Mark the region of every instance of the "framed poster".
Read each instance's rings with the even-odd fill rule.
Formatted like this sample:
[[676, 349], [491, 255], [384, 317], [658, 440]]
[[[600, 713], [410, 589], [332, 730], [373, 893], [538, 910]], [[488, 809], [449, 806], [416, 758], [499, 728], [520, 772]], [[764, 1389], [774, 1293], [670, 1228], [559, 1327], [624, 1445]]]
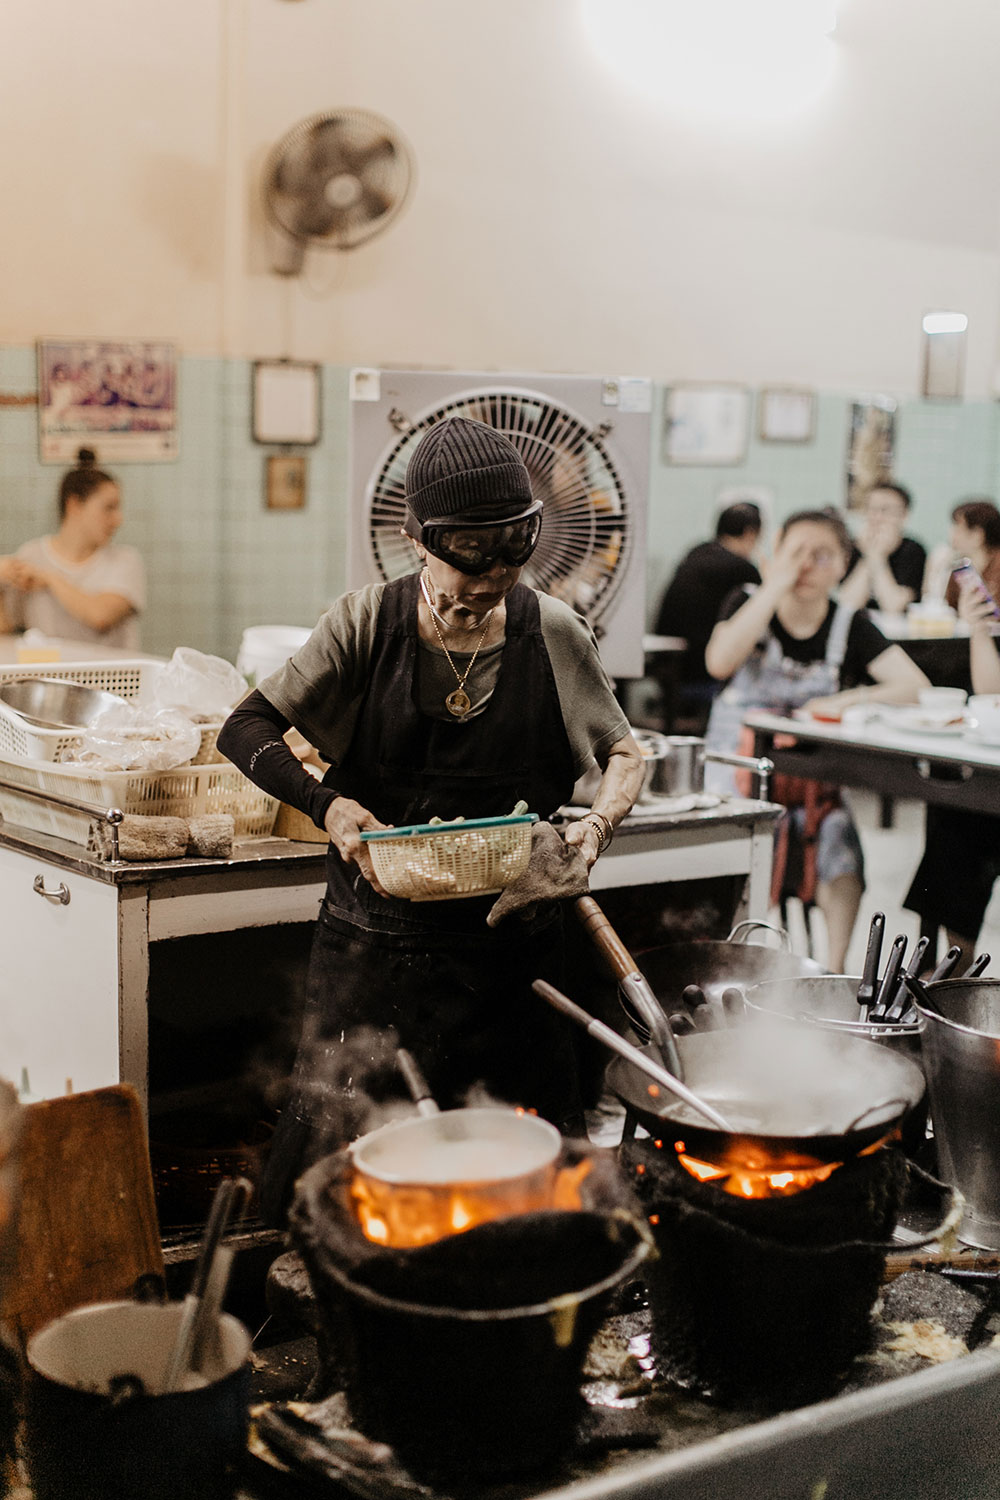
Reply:
[[263, 444], [309, 446], [318, 443], [320, 435], [320, 372], [319, 365], [288, 360], [256, 361], [253, 367], [252, 409], [252, 434], [254, 441]]
[[746, 388], [738, 385], [710, 385], [689, 384], [670, 387], [667, 392], [664, 411], [663, 450], [664, 461], [675, 464], [730, 465], [740, 463], [746, 455], [749, 429], [750, 393]]
[[758, 394], [758, 433], [761, 441], [780, 442], [809, 442], [814, 435], [816, 400], [815, 394], [812, 390], [792, 388], [763, 388]]
[[38, 342], [39, 446], [42, 463], [74, 463], [81, 445], [95, 449], [98, 463], [171, 461], [177, 459], [177, 365], [175, 345], [159, 341], [127, 341], [45, 339]]
[[266, 462], [266, 486], [265, 490], [266, 506], [268, 510], [285, 510], [304, 509], [306, 501], [307, 477], [307, 460], [305, 455], [297, 454], [268, 455]]
[[896, 437], [896, 402], [890, 397], [874, 397], [853, 402], [850, 407], [847, 464], [847, 506], [850, 511], [862, 508], [869, 492], [878, 485], [890, 481], [892, 477]]

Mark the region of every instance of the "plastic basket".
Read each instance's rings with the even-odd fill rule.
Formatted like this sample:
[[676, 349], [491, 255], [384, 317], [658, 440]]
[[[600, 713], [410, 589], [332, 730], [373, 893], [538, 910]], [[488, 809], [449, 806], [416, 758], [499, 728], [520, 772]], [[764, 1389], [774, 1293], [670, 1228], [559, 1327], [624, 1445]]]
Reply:
[[[0, 667], [0, 682], [18, 681], [39, 676], [73, 683], [113, 693], [126, 699], [145, 701], [151, 700], [153, 679], [163, 665], [157, 661], [122, 660], [114, 662], [101, 662], [25, 665]], [[58, 762], [70, 758], [80, 742], [80, 735], [60, 729], [48, 729], [29, 724], [0, 700], [0, 757], [11, 756]], [[224, 720], [220, 719], [201, 724], [201, 744], [190, 764], [224, 763], [224, 757], [217, 751], [216, 740]]]
[[[94, 662], [19, 664], [0, 667], [0, 682], [19, 681], [35, 677], [66, 681], [112, 693], [126, 699], [141, 699], [150, 696], [152, 679], [161, 669], [161, 662], [123, 659], [118, 661]], [[47, 729], [25, 723], [22, 718], [0, 701], [0, 757], [12, 756], [59, 762], [79, 744], [80, 735], [60, 729]]]
[[271, 835], [279, 801], [259, 789], [230, 763], [194, 765], [163, 772], [107, 772], [79, 766], [2, 756], [0, 760], [0, 814], [5, 820], [85, 846], [89, 842], [92, 819], [87, 813], [47, 804], [35, 798], [18, 794], [18, 785], [74, 799], [100, 809], [117, 807], [127, 814], [191, 817], [214, 813], [229, 813], [234, 818], [234, 838], [238, 841]]
[[539, 820], [536, 814], [438, 824], [428, 824], [362, 833], [378, 879], [390, 895], [416, 901], [443, 900], [498, 893], [524, 872], [530, 858], [532, 826]]

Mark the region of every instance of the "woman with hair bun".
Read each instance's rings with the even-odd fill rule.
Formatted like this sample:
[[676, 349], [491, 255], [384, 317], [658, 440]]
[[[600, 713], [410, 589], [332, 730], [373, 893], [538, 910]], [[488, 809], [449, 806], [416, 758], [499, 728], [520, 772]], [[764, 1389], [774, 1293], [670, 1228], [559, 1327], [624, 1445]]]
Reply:
[[112, 476], [97, 467], [94, 451], [82, 447], [77, 466], [64, 475], [59, 491], [60, 528], [52, 535], [27, 541], [12, 555], [0, 556], [0, 629], [36, 628], [50, 637], [94, 643], [129, 650], [139, 650], [139, 617], [145, 605], [146, 585], [144, 564], [136, 548], [112, 544], [122, 520], [120, 489]]

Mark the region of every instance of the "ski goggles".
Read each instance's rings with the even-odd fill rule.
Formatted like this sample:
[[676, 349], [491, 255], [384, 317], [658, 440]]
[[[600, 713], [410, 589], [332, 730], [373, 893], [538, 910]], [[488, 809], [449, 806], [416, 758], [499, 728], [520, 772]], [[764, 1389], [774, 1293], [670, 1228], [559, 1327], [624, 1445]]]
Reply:
[[528, 561], [538, 542], [542, 523], [542, 503], [539, 499], [519, 515], [502, 522], [491, 520], [472, 521], [466, 516], [440, 517], [422, 523], [408, 510], [404, 524], [405, 531], [433, 555], [458, 571], [475, 576], [486, 572], [498, 563], [511, 567], [521, 567]]

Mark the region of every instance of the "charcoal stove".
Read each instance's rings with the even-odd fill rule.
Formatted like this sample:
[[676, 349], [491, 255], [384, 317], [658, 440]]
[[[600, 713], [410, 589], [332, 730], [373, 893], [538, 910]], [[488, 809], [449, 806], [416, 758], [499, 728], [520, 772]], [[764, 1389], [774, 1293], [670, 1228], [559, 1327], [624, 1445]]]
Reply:
[[[662, 1360], [653, 1307], [634, 1302], [653, 1272], [647, 1264], [615, 1296], [614, 1310], [593, 1344], [627, 1349], [630, 1338], [653, 1347], [644, 1375], [633, 1359], [632, 1380], [613, 1389], [602, 1374], [588, 1369], [582, 1389], [590, 1415], [564, 1453], [523, 1473], [491, 1474], [488, 1466], [455, 1488], [425, 1465], [421, 1476], [432, 1496], [460, 1494], [482, 1500], [682, 1500], [860, 1500], [876, 1494], [883, 1500], [993, 1500], [1000, 1489], [1000, 1453], [995, 1435], [995, 1409], [1000, 1396], [1000, 1355], [990, 1348], [935, 1366], [863, 1349], [853, 1355], [812, 1348], [823, 1373], [813, 1376], [807, 1359], [798, 1358], [799, 1385], [787, 1380], [761, 1390], [739, 1379], [722, 1400], [703, 1394], [712, 1383], [701, 1378], [680, 1391], [676, 1361]], [[835, 1245], [857, 1235], [870, 1250], [877, 1245], [877, 1275], [862, 1299], [865, 1336], [850, 1335], [860, 1347], [868, 1341], [868, 1303], [877, 1292], [885, 1246], [898, 1207], [900, 1155], [891, 1147], [875, 1152], [858, 1191], [843, 1195], [842, 1165], [831, 1176], [841, 1178], [839, 1199], [828, 1196], [831, 1177], [790, 1198], [726, 1206], [729, 1213], [750, 1209], [752, 1221], [779, 1209], [795, 1227], [790, 1238], [830, 1240], [830, 1223], [838, 1226]], [[458, 1408], [461, 1382], [415, 1358], [406, 1383], [391, 1386], [394, 1401], [409, 1402], [418, 1384]], [[370, 1470], [356, 1491], [378, 1500], [395, 1491]], [[912, 1317], [933, 1315], [934, 1301], [919, 1289]], [[721, 1197], [717, 1186], [692, 1180], [696, 1203], [700, 1189]], [[918, 1284], [940, 1286], [943, 1278], [923, 1273], [914, 1278]], [[876, 1315], [870, 1327], [884, 1341], [891, 1337]], [[824, 1204], [811, 1232], [802, 1228]], [[398, 1445], [391, 1459], [397, 1466], [403, 1454]]]
[[352, 1413], [367, 1436], [390, 1444], [420, 1480], [473, 1482], [537, 1470], [552, 1462], [570, 1440], [583, 1405], [580, 1389], [582, 1361], [618, 1285], [634, 1276], [651, 1249], [650, 1234], [615, 1165], [607, 1155], [565, 1146], [558, 1175], [577, 1190], [575, 1205], [508, 1214], [420, 1244], [408, 1232], [400, 1245], [382, 1241], [387, 1220], [379, 1217], [379, 1238], [371, 1239], [371, 1215], [358, 1211], [356, 1163], [348, 1150], [322, 1160], [299, 1181], [289, 1226], [313, 1284], [327, 1377], [340, 1373]]
[[659, 1367], [679, 1384], [723, 1401], [778, 1408], [825, 1396], [868, 1340], [870, 1315], [908, 1178], [905, 1159], [895, 1143], [881, 1143], [845, 1163], [789, 1166], [767, 1172], [761, 1165], [761, 1149], [747, 1141], [746, 1156], [755, 1169], [693, 1160], [683, 1152], [684, 1141], [648, 1139], [622, 1144], [622, 1157], [653, 1227], [658, 1256], [647, 1271]]

